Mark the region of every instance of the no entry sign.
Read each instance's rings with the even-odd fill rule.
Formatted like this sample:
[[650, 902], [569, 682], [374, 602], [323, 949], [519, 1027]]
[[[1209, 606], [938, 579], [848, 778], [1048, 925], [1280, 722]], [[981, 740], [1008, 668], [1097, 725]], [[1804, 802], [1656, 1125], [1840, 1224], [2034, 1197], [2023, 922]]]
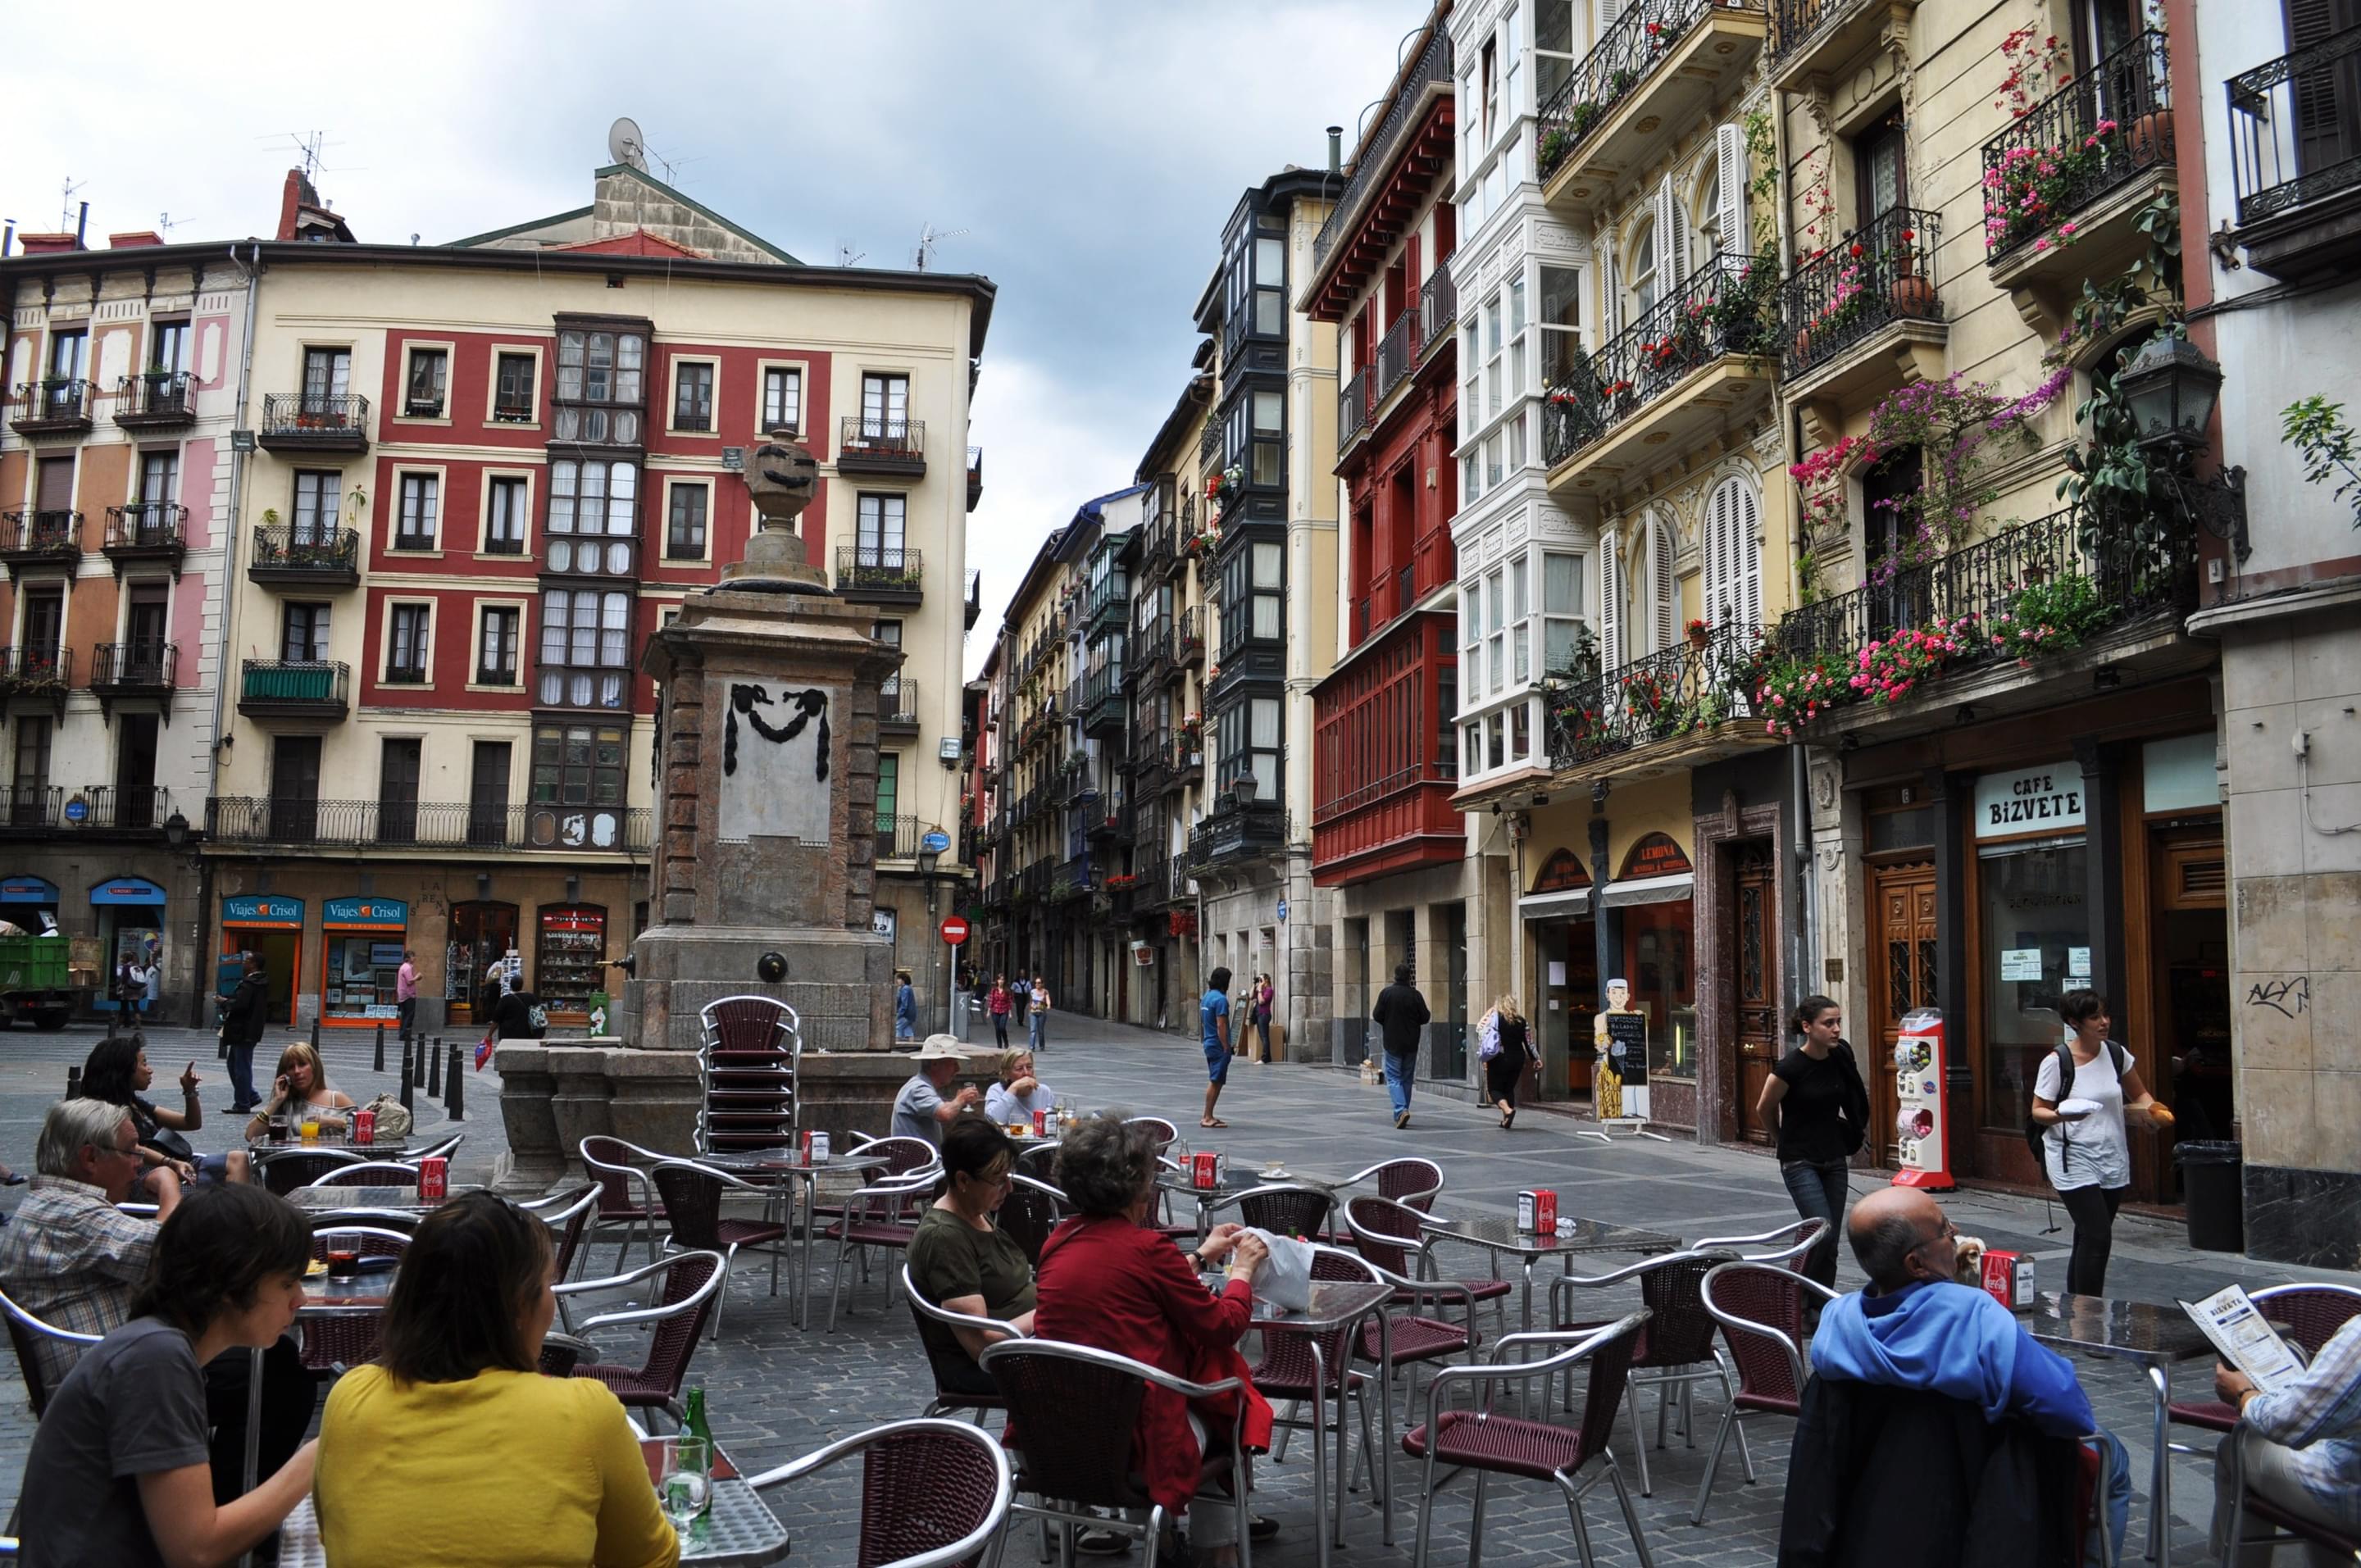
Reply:
[[945, 942], [955, 947], [963, 944], [970, 935], [969, 923], [962, 917], [954, 916], [946, 918], [941, 924], [940, 936]]

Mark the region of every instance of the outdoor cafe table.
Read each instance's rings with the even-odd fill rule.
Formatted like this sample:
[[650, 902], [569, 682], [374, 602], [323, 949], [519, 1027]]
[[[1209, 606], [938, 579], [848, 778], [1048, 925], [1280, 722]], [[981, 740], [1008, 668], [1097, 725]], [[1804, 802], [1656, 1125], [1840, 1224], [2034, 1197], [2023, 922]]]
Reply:
[[2141, 1367], [2149, 1380], [2153, 1400], [2153, 1452], [2147, 1560], [2161, 1563], [2169, 1559], [2169, 1368], [2173, 1363], [2214, 1358], [2217, 1354], [2207, 1337], [2178, 1305], [2162, 1305], [2085, 1295], [2037, 1292], [2033, 1306], [2018, 1314], [2034, 1339], [2052, 1348], [2127, 1361]]
[[1495, 1255], [1511, 1255], [1520, 1260], [1522, 1268], [1521, 1330], [1532, 1331], [1533, 1272], [1536, 1262], [1550, 1255], [1562, 1258], [1569, 1274], [1574, 1255], [1598, 1253], [1626, 1253], [1644, 1255], [1679, 1251], [1681, 1239], [1665, 1234], [1610, 1223], [1584, 1219], [1571, 1220], [1570, 1227], [1543, 1234], [1521, 1231], [1511, 1217], [1460, 1212], [1422, 1215], [1420, 1227], [1430, 1235], [1473, 1245]]
[[[816, 1222], [816, 1190], [818, 1179], [827, 1173], [862, 1173], [882, 1168], [891, 1163], [886, 1156], [858, 1153], [831, 1154], [826, 1161], [813, 1162], [796, 1148], [782, 1146], [765, 1149], [727, 1151], [695, 1155], [689, 1159], [756, 1183], [780, 1185], [795, 1180], [802, 1186], [801, 1231], [796, 1277], [796, 1323], [799, 1330], [806, 1328], [811, 1287], [812, 1250]], [[788, 1190], [781, 1195], [792, 1206], [795, 1194]], [[792, 1210], [782, 1218], [792, 1218]]]
[[244, 1145], [250, 1156], [299, 1151], [331, 1150], [357, 1155], [364, 1158], [392, 1160], [403, 1155], [411, 1140], [408, 1136], [379, 1134], [368, 1142], [355, 1141], [346, 1133], [330, 1133], [324, 1129], [318, 1137], [306, 1141], [292, 1134], [276, 1141], [268, 1135], [244, 1137]]
[[[304, 1282], [304, 1299], [296, 1314], [298, 1320], [382, 1313], [391, 1291], [397, 1271], [388, 1268], [367, 1271], [348, 1279], [334, 1279], [325, 1276], [307, 1277]], [[252, 1492], [258, 1485], [264, 1349], [251, 1350], [244, 1461], [244, 1491]], [[251, 1552], [240, 1561], [252, 1563]]]
[[1260, 1167], [1235, 1160], [1226, 1163], [1219, 1179], [1212, 1187], [1199, 1185], [1184, 1162], [1180, 1168], [1158, 1168], [1157, 1186], [1162, 1191], [1191, 1197], [1196, 1201], [1200, 1241], [1209, 1233], [1211, 1209], [1242, 1193], [1269, 1185], [1306, 1187], [1334, 1194], [1352, 1184], [1346, 1179], [1286, 1170], [1271, 1172]]
[[[1332, 1533], [1336, 1546], [1343, 1546], [1343, 1495], [1349, 1474], [1346, 1422], [1341, 1404], [1337, 1415], [1335, 1497], [1331, 1501], [1323, 1430], [1325, 1391], [1330, 1376], [1321, 1342], [1324, 1336], [1336, 1335], [1348, 1370], [1363, 1319], [1374, 1315], [1379, 1326], [1380, 1366], [1390, 1364], [1390, 1327], [1384, 1310], [1393, 1288], [1377, 1281], [1312, 1281], [1308, 1308], [1301, 1312], [1284, 1310], [1257, 1295], [1249, 1329], [1264, 1332], [1304, 1335], [1314, 1365], [1312, 1431], [1318, 1534], [1318, 1563], [1327, 1568]], [[1374, 1482], [1381, 1495], [1383, 1544], [1393, 1544], [1391, 1466], [1392, 1431], [1389, 1378], [1378, 1377], [1380, 1404]]]
[[328, 1187], [308, 1186], [293, 1190], [287, 1197], [299, 1207], [308, 1210], [375, 1211], [417, 1215], [434, 1211], [449, 1199], [481, 1190], [478, 1184], [450, 1183], [445, 1199], [421, 1200], [417, 1186], [352, 1186]]

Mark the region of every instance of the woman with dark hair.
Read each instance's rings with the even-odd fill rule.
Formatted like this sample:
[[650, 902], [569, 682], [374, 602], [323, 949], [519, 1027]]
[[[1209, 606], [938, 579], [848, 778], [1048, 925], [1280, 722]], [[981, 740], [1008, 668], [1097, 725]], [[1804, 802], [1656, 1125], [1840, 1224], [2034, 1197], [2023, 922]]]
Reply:
[[1864, 1143], [1871, 1112], [1867, 1091], [1850, 1047], [1841, 1037], [1840, 1004], [1824, 994], [1806, 997], [1790, 1016], [1790, 1030], [1803, 1040], [1776, 1064], [1759, 1093], [1757, 1118], [1774, 1127], [1782, 1178], [1802, 1219], [1826, 1219], [1829, 1228], [1807, 1256], [1803, 1272], [1809, 1279], [1833, 1288], [1839, 1235], [1843, 1231], [1849, 1191], [1849, 1159]]
[[307, 1442], [252, 1492], [218, 1506], [208, 1446], [206, 1364], [228, 1350], [272, 1346], [296, 1318], [310, 1252], [309, 1228], [300, 1210], [256, 1186], [202, 1189], [181, 1204], [161, 1228], [131, 1320], [85, 1352], [54, 1393], [35, 1433], [22, 1484], [22, 1561], [29, 1564], [178, 1567], [226, 1563], [276, 1530], [313, 1485], [316, 1444]]
[[[1022, 1332], [1029, 1332], [1035, 1306], [1034, 1273], [1022, 1247], [993, 1222], [1009, 1190], [1016, 1149], [997, 1125], [982, 1118], [967, 1117], [952, 1123], [943, 1135], [941, 1159], [944, 1173], [932, 1206], [924, 1213], [907, 1246], [911, 1277], [928, 1301], [953, 1311], [1006, 1321]], [[996, 1394], [994, 1380], [975, 1364], [985, 1346], [1003, 1336], [921, 1319], [918, 1327], [939, 1386], [961, 1394]]]
[[[1233, 1224], [1216, 1225], [1194, 1255], [1200, 1267], [1227, 1259], [1226, 1280], [1219, 1295], [1210, 1293], [1179, 1248], [1147, 1221], [1155, 1199], [1156, 1158], [1148, 1128], [1104, 1115], [1077, 1124], [1060, 1144], [1059, 1176], [1078, 1213], [1060, 1224], [1042, 1247], [1033, 1327], [1041, 1337], [1112, 1351], [1193, 1381], [1209, 1382], [1246, 1373], [1235, 1347], [1252, 1315], [1254, 1271], [1268, 1252], [1261, 1238]], [[1235, 1411], [1227, 1402], [1201, 1413], [1170, 1390], [1146, 1388], [1134, 1428], [1133, 1464], [1145, 1475], [1148, 1495], [1170, 1512], [1191, 1507], [1209, 1431], [1227, 1431]], [[1235, 1551], [1235, 1510], [1199, 1503], [1191, 1513], [1192, 1545], [1224, 1553]], [[1268, 1444], [1270, 1407], [1247, 1385], [1246, 1434], [1250, 1448]]]
[[207, 1180], [248, 1180], [247, 1156], [242, 1148], [224, 1155], [198, 1156], [183, 1135], [202, 1128], [203, 1115], [197, 1085], [201, 1081], [191, 1060], [179, 1080], [184, 1094], [180, 1111], [158, 1107], [140, 1093], [153, 1083], [153, 1072], [146, 1058], [144, 1036], [135, 1033], [102, 1040], [90, 1050], [81, 1079], [82, 1097], [121, 1105], [132, 1117], [146, 1167], [170, 1166], [184, 1184], [195, 1182], [201, 1171]]
[[592, 1378], [546, 1378], [537, 1372], [542, 1344], [555, 1315], [553, 1250], [545, 1224], [504, 1199], [477, 1191], [448, 1201], [423, 1219], [404, 1255], [386, 1310], [379, 1361], [346, 1372], [330, 1395], [322, 1424], [317, 1507], [325, 1556], [341, 1568], [432, 1563], [449, 1568], [531, 1568], [598, 1563], [602, 1568], [672, 1568], [680, 1551], [623, 1409], [610, 1390]]
[[2171, 1119], [2145, 1086], [2124, 1047], [2108, 1037], [2111, 1021], [2105, 998], [2092, 990], [2080, 989], [2065, 992], [2058, 1010], [2072, 1036], [2043, 1059], [2037, 1073], [2030, 1116], [2046, 1129], [2042, 1139], [2047, 1175], [2075, 1224], [2065, 1285], [2067, 1292], [2102, 1296], [2111, 1252], [2113, 1222], [2131, 1179], [2126, 1113], [2146, 1112], [2145, 1125], [2157, 1126]]

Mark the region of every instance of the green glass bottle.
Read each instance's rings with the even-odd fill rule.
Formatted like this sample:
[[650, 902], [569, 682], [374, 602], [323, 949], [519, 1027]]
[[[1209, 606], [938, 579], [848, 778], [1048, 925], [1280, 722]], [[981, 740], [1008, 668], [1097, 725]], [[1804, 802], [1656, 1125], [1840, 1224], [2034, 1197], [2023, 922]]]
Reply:
[[682, 1427], [683, 1435], [702, 1440], [705, 1443], [708, 1468], [712, 1463], [715, 1451], [712, 1433], [707, 1413], [705, 1391], [700, 1386], [687, 1391]]

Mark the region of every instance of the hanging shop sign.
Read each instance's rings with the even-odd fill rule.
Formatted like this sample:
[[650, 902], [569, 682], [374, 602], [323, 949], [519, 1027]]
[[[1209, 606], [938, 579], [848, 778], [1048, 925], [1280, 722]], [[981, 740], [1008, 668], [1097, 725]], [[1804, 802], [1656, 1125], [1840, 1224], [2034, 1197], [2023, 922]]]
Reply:
[[[1588, 888], [1591, 884], [1591, 877], [1580, 857], [1570, 849], [1560, 848], [1545, 861], [1535, 878], [1530, 891], [1534, 894], [1573, 891]], [[1675, 853], [1678, 853], [1678, 845], [1674, 845]]]
[[2084, 779], [2080, 764], [2069, 759], [2056, 763], [1977, 777], [1974, 789], [1976, 836], [1979, 839], [2005, 838], [2085, 825]]
[[1650, 832], [1640, 838], [1627, 854], [1619, 881], [1689, 874], [1694, 871], [1688, 855], [1670, 835], [1663, 832]]

